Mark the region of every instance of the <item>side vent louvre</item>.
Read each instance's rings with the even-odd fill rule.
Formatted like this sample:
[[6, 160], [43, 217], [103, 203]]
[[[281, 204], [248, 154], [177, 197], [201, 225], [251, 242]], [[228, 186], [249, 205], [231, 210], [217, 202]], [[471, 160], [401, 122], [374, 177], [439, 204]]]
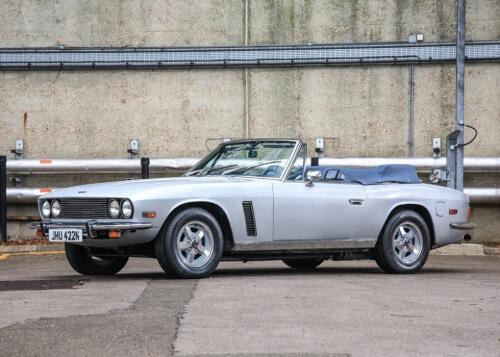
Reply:
[[252, 201], [243, 201], [242, 203], [245, 219], [246, 224], [247, 236], [257, 236], [255, 221], [253, 206]]

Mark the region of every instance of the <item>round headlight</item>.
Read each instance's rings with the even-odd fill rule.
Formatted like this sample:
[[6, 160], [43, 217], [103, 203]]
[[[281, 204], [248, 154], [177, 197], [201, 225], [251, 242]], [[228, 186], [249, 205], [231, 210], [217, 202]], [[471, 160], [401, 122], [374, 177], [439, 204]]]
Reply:
[[124, 200], [121, 205], [121, 213], [124, 218], [130, 218], [132, 215], [133, 210], [132, 203], [131, 204], [130, 200]]
[[61, 206], [59, 201], [58, 200], [54, 200], [53, 202], [52, 200], [51, 210], [52, 216], [55, 218], [59, 217], [61, 213]]
[[45, 200], [42, 202], [41, 209], [41, 213], [43, 218], [49, 218], [50, 216], [51, 210], [51, 206], [49, 202], [50, 201]]
[[109, 201], [109, 203], [108, 208], [110, 216], [113, 218], [118, 218], [120, 215], [120, 205], [118, 201], [114, 199], [113, 199]]

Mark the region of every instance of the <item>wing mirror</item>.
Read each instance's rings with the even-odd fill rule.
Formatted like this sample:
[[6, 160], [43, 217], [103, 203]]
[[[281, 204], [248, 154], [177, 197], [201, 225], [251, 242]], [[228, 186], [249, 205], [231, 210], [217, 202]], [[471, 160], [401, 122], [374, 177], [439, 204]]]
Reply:
[[312, 171], [308, 171], [306, 175], [306, 186], [308, 187], [312, 187], [314, 183], [315, 182], [320, 181], [322, 176], [321, 173], [322, 172], [318, 170], [314, 170]]

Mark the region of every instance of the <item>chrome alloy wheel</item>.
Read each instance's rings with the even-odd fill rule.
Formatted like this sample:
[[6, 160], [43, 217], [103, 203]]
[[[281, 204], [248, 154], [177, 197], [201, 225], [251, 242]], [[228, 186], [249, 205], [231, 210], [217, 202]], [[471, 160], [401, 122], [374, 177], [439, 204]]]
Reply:
[[205, 223], [198, 221], [191, 221], [184, 225], [177, 236], [176, 245], [176, 255], [180, 262], [187, 267], [192, 268], [197, 268], [202, 266], [209, 261], [213, 254], [214, 246], [214, 241], [212, 233], [209, 227]]
[[407, 221], [400, 224], [396, 230], [393, 239], [393, 251], [399, 261], [406, 265], [410, 265], [416, 261], [422, 252], [423, 244], [423, 240], [421, 231], [415, 223]]

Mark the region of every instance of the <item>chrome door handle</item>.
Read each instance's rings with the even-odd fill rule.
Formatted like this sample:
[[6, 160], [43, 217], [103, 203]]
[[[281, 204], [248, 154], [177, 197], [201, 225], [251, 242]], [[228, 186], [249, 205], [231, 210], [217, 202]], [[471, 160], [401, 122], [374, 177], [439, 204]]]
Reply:
[[349, 203], [352, 205], [362, 205], [364, 201], [363, 199], [349, 199]]

